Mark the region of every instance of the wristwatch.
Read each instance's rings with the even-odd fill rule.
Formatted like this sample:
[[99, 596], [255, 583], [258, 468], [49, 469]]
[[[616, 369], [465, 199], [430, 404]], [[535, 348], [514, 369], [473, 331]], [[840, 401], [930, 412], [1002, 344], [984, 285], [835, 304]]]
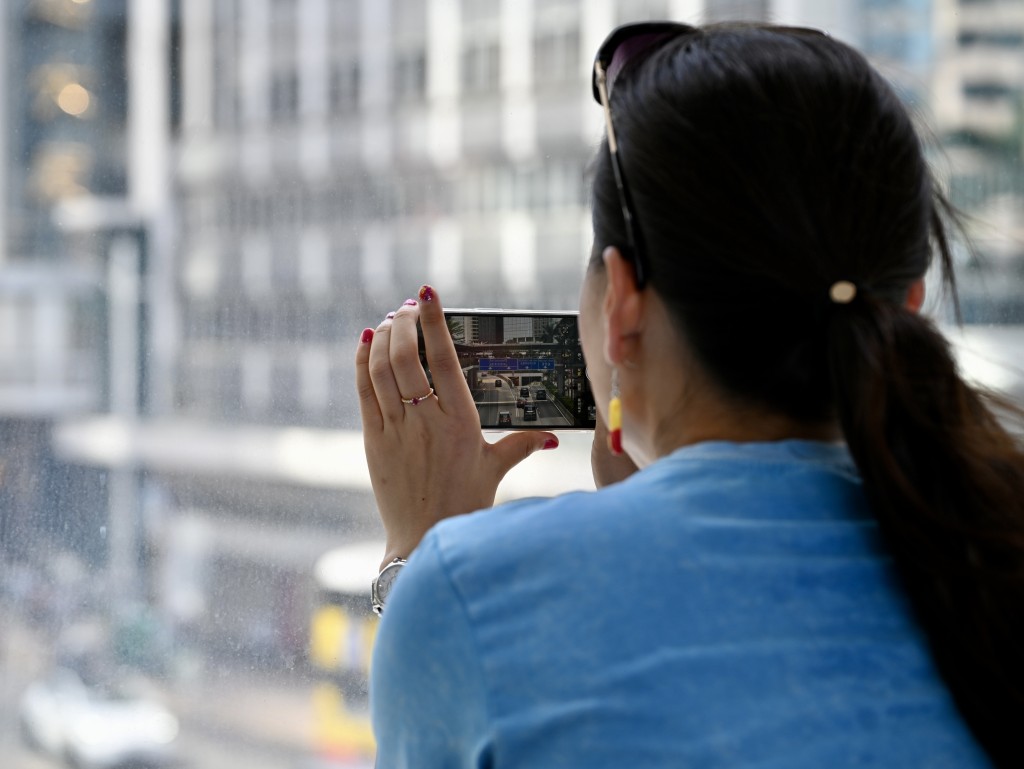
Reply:
[[371, 584], [371, 602], [373, 611], [378, 615], [382, 614], [384, 606], [387, 601], [396, 579], [401, 569], [408, 562], [404, 558], [396, 557], [383, 568]]

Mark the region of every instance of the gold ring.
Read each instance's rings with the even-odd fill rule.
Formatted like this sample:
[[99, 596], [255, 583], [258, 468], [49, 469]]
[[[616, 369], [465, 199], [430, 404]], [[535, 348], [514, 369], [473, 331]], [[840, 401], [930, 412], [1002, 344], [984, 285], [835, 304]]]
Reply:
[[401, 398], [401, 403], [406, 404], [412, 405], [414, 406], [434, 395], [434, 390], [431, 386], [426, 394], [420, 396], [407, 399], [405, 398]]

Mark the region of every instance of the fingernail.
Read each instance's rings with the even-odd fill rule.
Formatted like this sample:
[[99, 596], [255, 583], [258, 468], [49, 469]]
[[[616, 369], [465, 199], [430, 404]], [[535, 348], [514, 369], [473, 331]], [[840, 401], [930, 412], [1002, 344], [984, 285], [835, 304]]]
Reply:
[[393, 319], [395, 316], [395, 312], [389, 312], [385, 317], [385, 319]]
[[542, 448], [543, 450], [547, 450], [557, 448], [559, 444], [558, 440], [555, 438], [547, 438]]
[[419, 296], [422, 301], [427, 302], [432, 302], [434, 298], [434, 291], [432, 287], [428, 285], [422, 285], [419, 291]]
[[403, 302], [403, 306], [415, 306], [419, 303], [414, 299], [409, 298], [411, 299], [408, 299]]
[[362, 332], [360, 339], [361, 343], [365, 344], [371, 342], [374, 334], [373, 329], [369, 328], [365, 328]]

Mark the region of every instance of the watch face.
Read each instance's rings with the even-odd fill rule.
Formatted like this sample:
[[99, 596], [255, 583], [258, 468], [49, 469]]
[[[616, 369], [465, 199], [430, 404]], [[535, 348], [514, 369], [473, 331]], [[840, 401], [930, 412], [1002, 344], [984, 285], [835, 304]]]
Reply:
[[379, 601], [382, 603], [386, 602], [401, 568], [402, 564], [390, 564], [379, 576], [377, 586], [377, 593]]
[[387, 600], [399, 572], [406, 561], [403, 559], [397, 559], [385, 567], [380, 573], [374, 583], [372, 593], [372, 600], [374, 611], [379, 614]]

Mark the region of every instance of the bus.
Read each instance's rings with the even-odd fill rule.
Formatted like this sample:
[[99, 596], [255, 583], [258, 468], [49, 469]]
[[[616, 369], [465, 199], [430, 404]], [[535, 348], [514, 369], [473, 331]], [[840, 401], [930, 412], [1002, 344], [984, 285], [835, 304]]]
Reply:
[[372, 769], [376, 750], [369, 717], [368, 686], [370, 663], [378, 619], [371, 609], [369, 594], [370, 584], [377, 572], [384, 548], [383, 542], [363, 542], [332, 549], [319, 558], [314, 568], [317, 596], [310, 627], [309, 658], [316, 677], [313, 699], [313, 745], [316, 756], [324, 765], [341, 769]]

